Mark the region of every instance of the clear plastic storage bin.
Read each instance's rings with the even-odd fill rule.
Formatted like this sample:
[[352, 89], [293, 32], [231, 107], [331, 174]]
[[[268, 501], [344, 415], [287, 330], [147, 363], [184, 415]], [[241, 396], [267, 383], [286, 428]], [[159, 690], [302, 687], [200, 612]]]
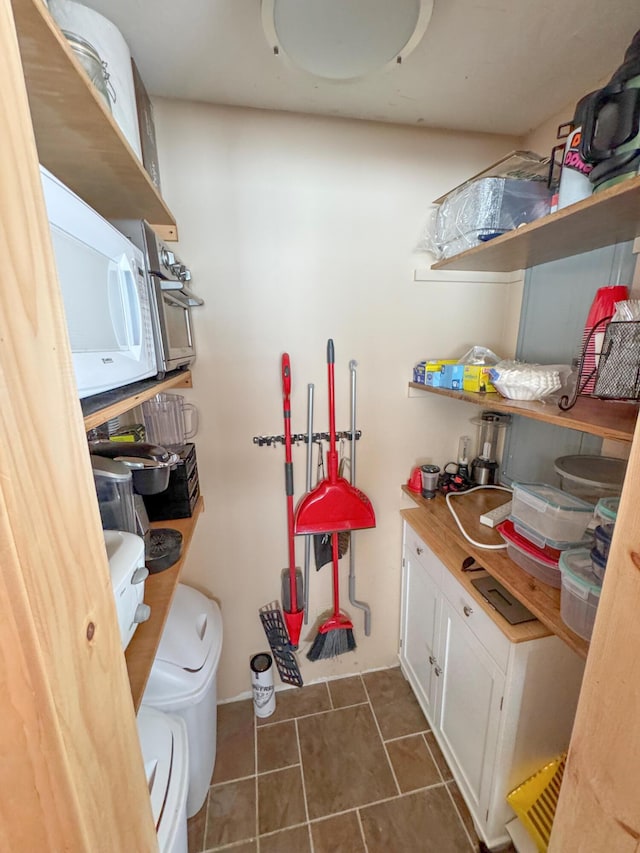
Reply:
[[539, 548], [545, 550], [548, 555], [557, 558], [559, 558], [561, 552], [572, 548], [585, 547], [592, 544], [592, 537], [588, 531], [582, 539], [575, 541], [559, 541], [543, 536], [515, 519], [511, 518], [514, 526], [515, 532]]
[[496, 527], [507, 543], [507, 555], [528, 574], [555, 588], [561, 588], [561, 579], [557, 554], [550, 549], [539, 548], [517, 532], [511, 520], [506, 520]]
[[600, 598], [601, 586], [601, 580], [594, 574], [590, 551], [586, 549], [573, 549], [562, 553], [559, 564], [562, 578], [561, 603], [561, 617], [568, 627], [585, 640], [590, 640]]
[[523, 484], [513, 483], [512, 518], [517, 522], [526, 526], [541, 537], [558, 542], [578, 542], [582, 539], [594, 513], [594, 506], [579, 498], [547, 484]]

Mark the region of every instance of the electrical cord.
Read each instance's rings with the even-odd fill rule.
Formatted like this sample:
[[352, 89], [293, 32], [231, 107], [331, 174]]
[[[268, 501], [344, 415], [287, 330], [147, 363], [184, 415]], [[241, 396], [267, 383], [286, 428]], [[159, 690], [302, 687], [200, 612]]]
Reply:
[[481, 489], [491, 489], [504, 491], [512, 494], [512, 489], [503, 486], [495, 485], [480, 485], [461, 492], [450, 492], [446, 494], [445, 499], [450, 512], [460, 531], [466, 540], [477, 547], [488, 550], [497, 550], [506, 549], [507, 544], [505, 543], [494, 545], [483, 544], [472, 539], [464, 529], [459, 519], [450, 502], [450, 498], [465, 495]]

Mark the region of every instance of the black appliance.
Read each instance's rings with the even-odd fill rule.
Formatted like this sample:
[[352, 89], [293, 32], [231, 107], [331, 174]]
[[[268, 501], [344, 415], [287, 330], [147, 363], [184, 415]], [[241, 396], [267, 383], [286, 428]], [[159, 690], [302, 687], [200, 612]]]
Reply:
[[187, 443], [181, 448], [173, 448], [180, 459], [172, 470], [169, 479], [168, 487], [163, 491], [157, 494], [145, 495], [143, 499], [148, 516], [151, 521], [159, 521], [191, 517], [193, 513], [199, 494], [199, 484], [195, 444]]
[[579, 104], [583, 120], [580, 144], [580, 154], [585, 161], [594, 165], [588, 177], [596, 190], [603, 190], [616, 183], [636, 175], [640, 168], [640, 32], [638, 30], [625, 54], [624, 61], [606, 86], [587, 95]]

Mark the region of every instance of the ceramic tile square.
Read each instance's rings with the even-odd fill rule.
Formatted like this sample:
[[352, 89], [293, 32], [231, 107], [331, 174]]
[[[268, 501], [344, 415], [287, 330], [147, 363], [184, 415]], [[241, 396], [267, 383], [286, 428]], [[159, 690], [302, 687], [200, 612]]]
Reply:
[[255, 777], [213, 787], [209, 793], [209, 798], [205, 839], [205, 849], [235, 842], [252, 839], [256, 834], [256, 804]]
[[328, 682], [328, 686], [334, 708], [339, 708], [357, 704], [367, 702], [367, 697], [361, 677], [359, 676], [344, 678]]
[[310, 819], [323, 817], [397, 794], [397, 789], [368, 703], [298, 720], [299, 737], [309, 814]]
[[189, 853], [201, 853], [204, 849], [204, 836], [208, 803], [208, 797], [206, 797], [203, 805], [197, 814], [187, 820], [188, 841], [188, 849]]
[[[447, 787], [453, 799], [455, 805], [466, 829], [468, 834], [475, 846], [478, 846], [480, 840], [475, 829], [472, 817], [459, 789], [454, 780], [447, 783]], [[501, 850], [501, 853], [508, 853], [508, 850]]]
[[439, 786], [360, 809], [360, 812], [368, 853], [388, 853], [392, 851], [417, 851], [421, 853], [471, 853], [472, 849], [461, 822], [454, 808], [445, 786]]
[[295, 825], [306, 821], [306, 816], [302, 780], [299, 767], [292, 767], [258, 776], [258, 822], [260, 835]]
[[386, 746], [401, 792], [404, 793], [432, 785], [442, 783], [441, 776], [422, 735], [414, 735], [403, 739], [387, 742]]
[[249, 776], [255, 773], [254, 714], [252, 699], [242, 701], [218, 705], [216, 761], [211, 783], [216, 784]]
[[269, 718], [257, 719], [257, 725], [261, 726], [320, 712], [331, 708], [327, 685], [324, 683], [309, 685], [302, 688], [293, 688], [276, 692], [276, 711]]
[[[256, 839], [250, 841], [223, 848], [226, 853], [257, 853], [258, 849]], [[206, 853], [210, 853], [210, 851], [206, 851]]]
[[[311, 853], [311, 847], [309, 839], [309, 832], [308, 825], [306, 825], [296, 827], [278, 832], [272, 835], [260, 837], [260, 853]], [[228, 853], [234, 853], [233, 850]]]
[[356, 812], [352, 811], [347, 813], [312, 823], [311, 828], [315, 853], [366, 853], [359, 822]]
[[452, 780], [453, 777], [443, 754], [432, 732], [427, 732], [424, 736], [434, 760], [445, 782]]
[[384, 739], [396, 738], [428, 730], [429, 725], [421, 710], [409, 685], [398, 668], [366, 673], [362, 677]]
[[289, 766], [299, 764], [299, 758], [298, 745], [295, 720], [274, 724], [270, 726], [260, 727], [257, 732], [257, 745], [258, 769], [259, 773], [276, 770]]

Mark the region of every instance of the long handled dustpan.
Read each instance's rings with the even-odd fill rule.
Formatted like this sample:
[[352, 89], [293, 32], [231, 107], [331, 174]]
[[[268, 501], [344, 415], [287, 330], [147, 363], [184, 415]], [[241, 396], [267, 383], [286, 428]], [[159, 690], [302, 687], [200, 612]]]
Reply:
[[375, 515], [371, 502], [365, 494], [353, 486], [345, 479], [338, 476], [338, 456], [336, 448], [334, 371], [335, 354], [333, 340], [329, 339], [327, 346], [328, 381], [329, 403], [329, 449], [327, 455], [328, 476], [300, 500], [295, 513], [294, 530], [295, 534], [311, 534], [371, 528], [376, 524]]

